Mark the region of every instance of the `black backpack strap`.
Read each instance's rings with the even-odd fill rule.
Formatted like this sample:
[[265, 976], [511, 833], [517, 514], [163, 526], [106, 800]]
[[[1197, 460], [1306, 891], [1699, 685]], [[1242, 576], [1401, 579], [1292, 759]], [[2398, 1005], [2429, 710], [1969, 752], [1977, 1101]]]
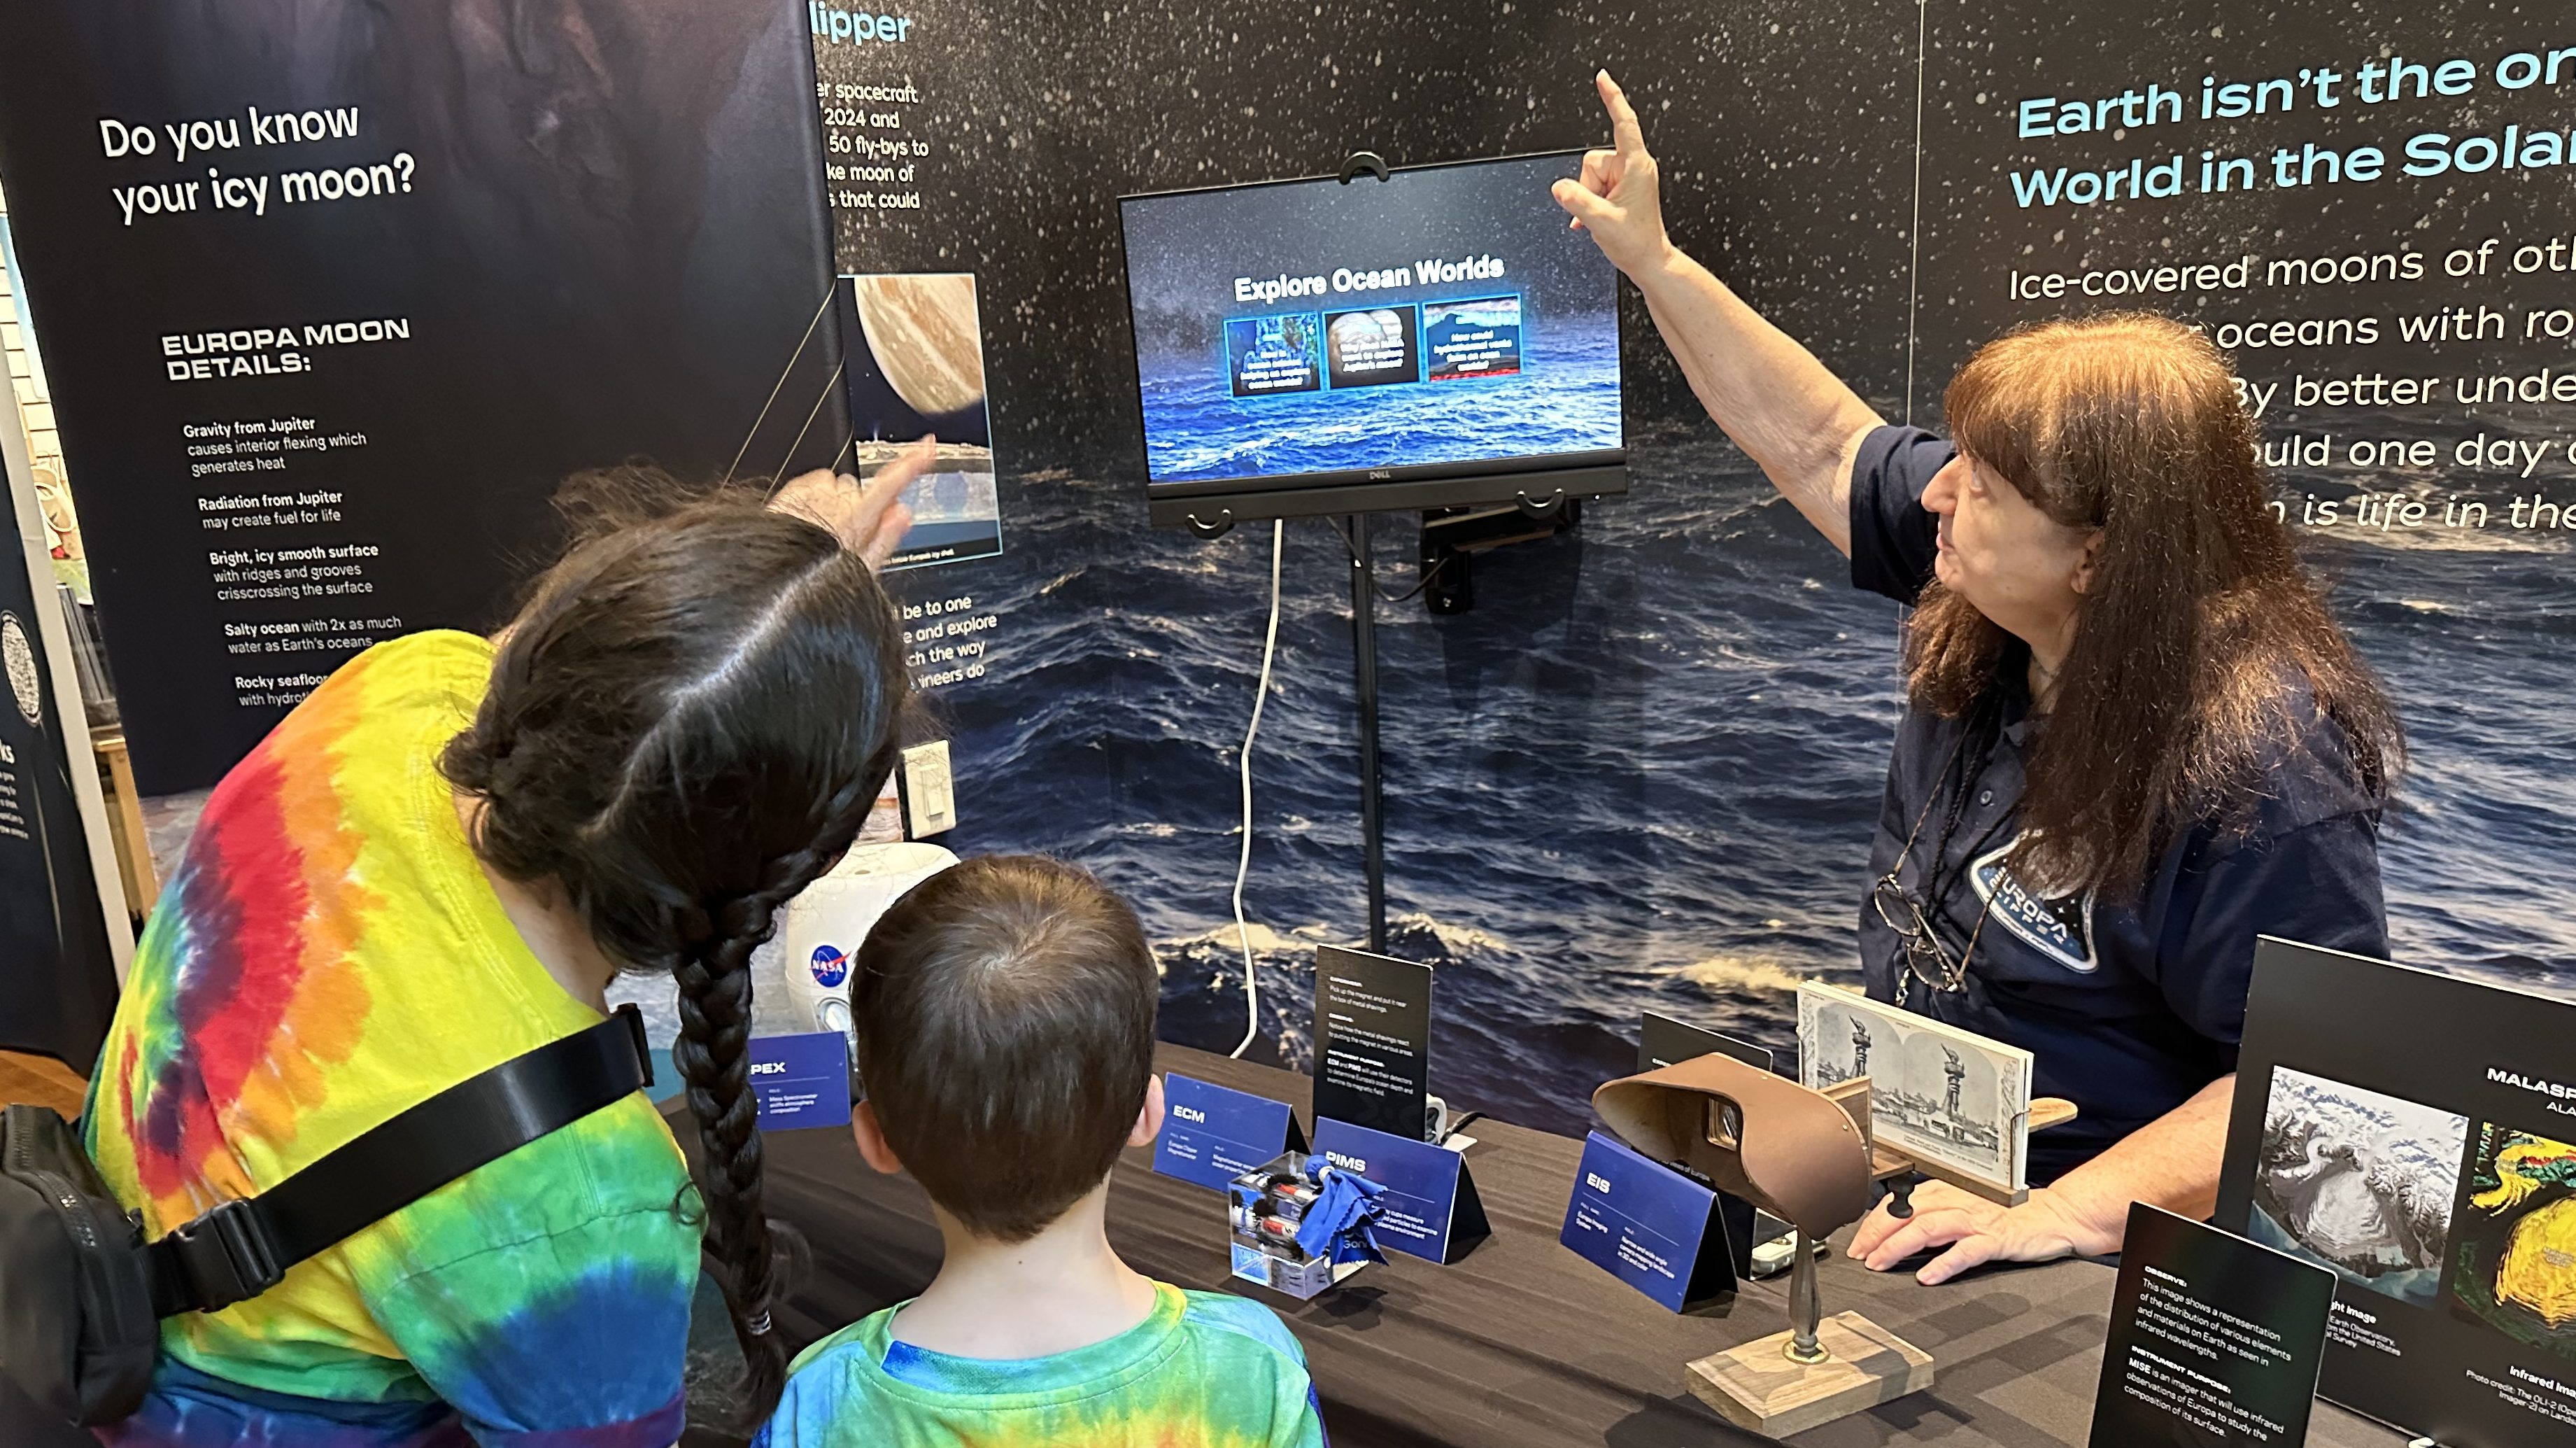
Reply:
[[148, 1247], [156, 1314], [217, 1310], [257, 1295], [280, 1281], [287, 1269], [456, 1179], [652, 1084], [652, 1069], [641, 1014], [626, 1004], [606, 1021], [518, 1056], [430, 1097], [360, 1135], [256, 1197], [228, 1202], [175, 1229]]

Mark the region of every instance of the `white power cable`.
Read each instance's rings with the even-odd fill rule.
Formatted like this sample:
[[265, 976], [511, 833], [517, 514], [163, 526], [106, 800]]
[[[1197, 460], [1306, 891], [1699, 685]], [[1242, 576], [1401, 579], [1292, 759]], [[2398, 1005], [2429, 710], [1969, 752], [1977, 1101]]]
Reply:
[[1270, 567], [1270, 599], [1264, 645], [1255, 702], [1239, 759], [1242, 806], [1242, 845], [1232, 893], [1232, 904], [1245, 971], [1247, 1029], [1241, 1042], [1228, 1055], [1239, 1059], [1258, 1036], [1258, 1009], [1256, 969], [1243, 900], [1252, 849], [1255, 817], [1252, 775], [1252, 753], [1272, 675], [1282, 596], [1281, 578], [1285, 520], [1275, 520]]

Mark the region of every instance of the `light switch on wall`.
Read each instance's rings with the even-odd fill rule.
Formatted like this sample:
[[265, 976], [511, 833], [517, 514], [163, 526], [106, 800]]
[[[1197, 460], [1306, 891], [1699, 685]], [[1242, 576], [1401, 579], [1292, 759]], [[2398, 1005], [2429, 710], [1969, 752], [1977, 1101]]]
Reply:
[[921, 839], [947, 832], [956, 824], [954, 793], [948, 741], [940, 740], [904, 749], [898, 775], [906, 838]]

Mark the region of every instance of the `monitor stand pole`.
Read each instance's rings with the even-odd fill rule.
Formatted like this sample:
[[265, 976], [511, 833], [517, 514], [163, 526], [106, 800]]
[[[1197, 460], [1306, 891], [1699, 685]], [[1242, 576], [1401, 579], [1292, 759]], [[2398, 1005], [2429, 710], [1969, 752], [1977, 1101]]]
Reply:
[[1383, 823], [1379, 747], [1379, 721], [1374, 614], [1376, 596], [1369, 529], [1370, 514], [1360, 512], [1349, 517], [1352, 546], [1352, 606], [1355, 684], [1360, 755], [1361, 811], [1367, 899], [1368, 949], [1381, 955], [1386, 951]]

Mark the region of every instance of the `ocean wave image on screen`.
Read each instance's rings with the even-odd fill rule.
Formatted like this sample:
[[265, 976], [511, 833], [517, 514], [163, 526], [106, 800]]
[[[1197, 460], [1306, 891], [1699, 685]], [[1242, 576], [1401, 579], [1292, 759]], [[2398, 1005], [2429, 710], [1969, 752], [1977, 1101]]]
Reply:
[[1622, 443], [1616, 320], [1605, 315], [1561, 318], [1529, 330], [1523, 370], [1516, 376], [1467, 377], [1430, 384], [1369, 386], [1237, 399], [1222, 360], [1170, 354], [1152, 359], [1143, 390], [1150, 477], [1161, 483], [1461, 462], [1615, 449]]

